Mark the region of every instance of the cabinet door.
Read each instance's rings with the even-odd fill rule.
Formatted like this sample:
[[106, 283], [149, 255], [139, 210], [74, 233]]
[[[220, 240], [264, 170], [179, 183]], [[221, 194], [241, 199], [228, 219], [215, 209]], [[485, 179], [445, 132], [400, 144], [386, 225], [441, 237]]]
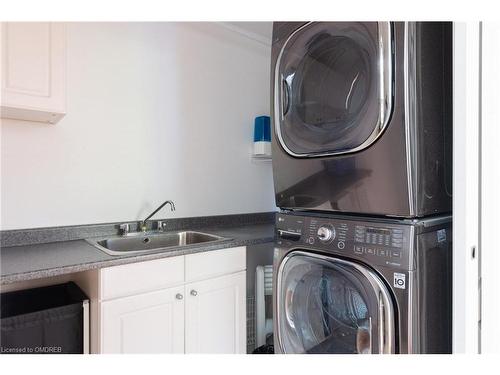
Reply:
[[39, 22], [3, 22], [1, 26], [0, 38], [1, 42], [2, 75], [1, 117], [7, 118], [54, 123], [64, 116], [66, 95], [66, 60], [65, 27], [63, 23]]
[[238, 273], [188, 284], [185, 289], [186, 299], [186, 353], [246, 353], [246, 271]]
[[184, 353], [184, 286], [172, 288], [109, 301], [101, 302], [101, 353]]

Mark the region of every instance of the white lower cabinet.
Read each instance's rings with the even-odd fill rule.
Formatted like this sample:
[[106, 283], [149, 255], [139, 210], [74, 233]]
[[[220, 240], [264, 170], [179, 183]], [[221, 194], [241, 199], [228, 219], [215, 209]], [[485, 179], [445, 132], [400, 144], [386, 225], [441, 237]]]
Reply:
[[185, 289], [181, 286], [164, 290], [103, 302], [101, 306], [102, 318], [101, 324], [102, 332], [102, 353], [184, 353], [184, 300], [181, 299]]
[[97, 347], [93, 348], [92, 352], [109, 353], [246, 353], [246, 247], [238, 247], [119, 266], [101, 269], [99, 273], [98, 309], [99, 321], [95, 326], [98, 334]]
[[239, 273], [193, 283], [186, 285], [185, 290], [186, 297], [185, 308], [186, 317], [185, 324], [185, 353], [246, 353], [246, 328], [244, 323], [246, 319], [246, 272]]

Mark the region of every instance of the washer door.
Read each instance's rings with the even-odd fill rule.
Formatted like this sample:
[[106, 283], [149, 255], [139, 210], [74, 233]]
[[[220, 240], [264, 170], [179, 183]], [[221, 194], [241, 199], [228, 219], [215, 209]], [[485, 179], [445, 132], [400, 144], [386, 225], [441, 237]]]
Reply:
[[348, 261], [300, 251], [295, 251], [286, 256], [279, 267], [277, 285], [277, 296], [278, 342], [283, 353], [357, 353], [361, 354], [394, 352], [394, 314], [392, 302], [387, 289], [381, 279], [367, 268]]
[[311, 22], [296, 30], [286, 41], [278, 57], [274, 73], [275, 83], [274, 111], [277, 137], [285, 151], [294, 157], [313, 157], [348, 153], [361, 150], [372, 144], [380, 135], [386, 126], [392, 110], [392, 31], [390, 22]]

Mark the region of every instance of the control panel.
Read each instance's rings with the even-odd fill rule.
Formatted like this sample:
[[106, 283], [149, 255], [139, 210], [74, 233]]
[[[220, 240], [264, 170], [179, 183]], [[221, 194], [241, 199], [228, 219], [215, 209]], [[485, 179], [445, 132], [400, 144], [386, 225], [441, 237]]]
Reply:
[[410, 235], [410, 226], [398, 224], [372, 222], [368, 221], [310, 216], [303, 216], [279, 213], [276, 220], [277, 236], [278, 245], [293, 248], [301, 248], [334, 253], [349, 257], [359, 258], [374, 264], [407, 267], [409, 263]]

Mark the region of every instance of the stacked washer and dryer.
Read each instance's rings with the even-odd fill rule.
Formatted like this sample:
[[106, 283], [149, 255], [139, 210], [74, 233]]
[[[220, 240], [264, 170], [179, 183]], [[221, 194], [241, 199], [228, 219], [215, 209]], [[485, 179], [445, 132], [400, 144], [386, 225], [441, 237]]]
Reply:
[[452, 173], [452, 24], [444, 22], [294, 22], [290, 23], [274, 23], [272, 53], [273, 171], [277, 206], [281, 209], [276, 218], [276, 243], [274, 255], [274, 331], [275, 351], [279, 353], [451, 353], [452, 323], [452, 249], [451, 245]]

